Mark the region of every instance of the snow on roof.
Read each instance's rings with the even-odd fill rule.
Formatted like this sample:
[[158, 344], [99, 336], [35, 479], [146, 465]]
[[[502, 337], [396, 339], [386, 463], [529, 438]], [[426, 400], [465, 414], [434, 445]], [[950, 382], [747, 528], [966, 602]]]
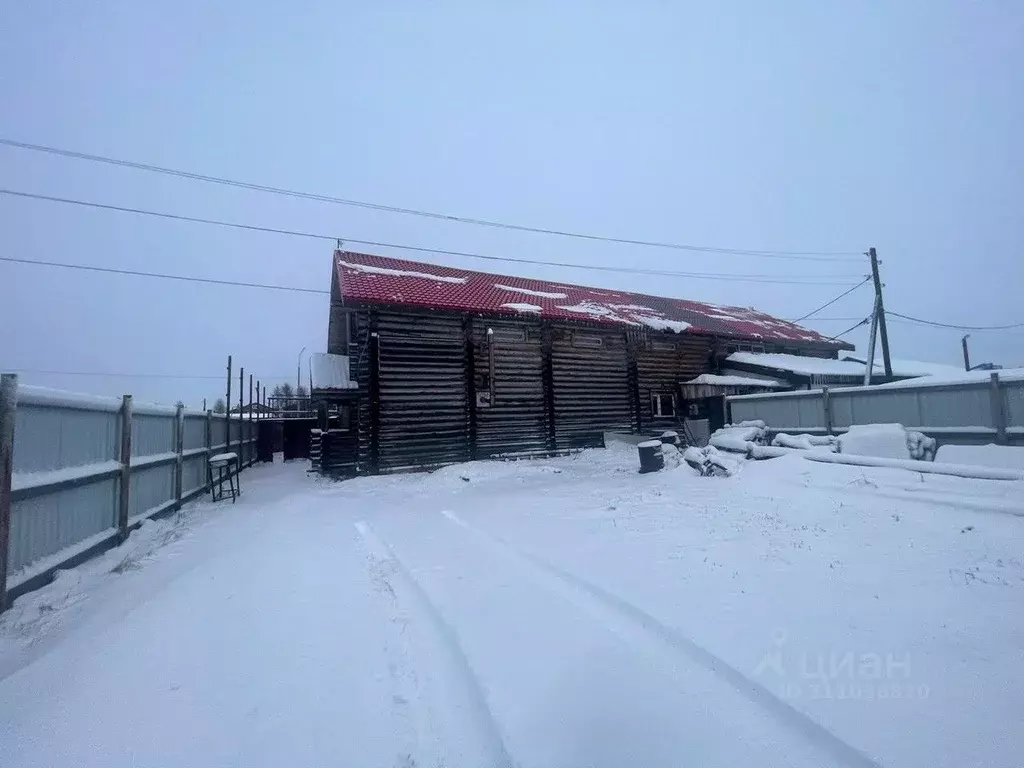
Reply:
[[[891, 359], [892, 372], [895, 376], [908, 377], [936, 375], [947, 376], [955, 376], [965, 371], [959, 366], [902, 359]], [[845, 355], [842, 360], [858, 363], [862, 368], [866, 363], [866, 357]], [[874, 362], [874, 370], [875, 374], [884, 372], [884, 361], [878, 357]]]
[[787, 354], [744, 352], [734, 352], [725, 359], [727, 363], [755, 365], [775, 370], [785, 371], [804, 376], [836, 376], [863, 377], [865, 368], [864, 364], [840, 360], [811, 357]]
[[358, 384], [349, 379], [349, 356], [321, 353], [313, 353], [310, 357], [310, 367], [313, 389], [321, 390], [326, 389], [358, 389]]
[[[644, 327], [665, 331], [713, 334], [732, 338], [824, 347], [853, 349], [848, 343], [828, 339], [816, 332], [752, 309], [714, 305], [708, 303], [484, 273], [371, 255], [338, 251], [336, 255], [336, 276], [342, 299], [354, 303], [394, 305], [486, 314], [516, 314], [526, 311], [547, 319], [573, 320], [621, 326]], [[533, 297], [530, 306], [539, 306], [540, 310], [523, 310], [524, 304], [508, 301], [511, 292]]]
[[742, 387], [782, 388], [790, 386], [772, 379], [735, 375], [722, 375], [705, 373], [685, 382], [684, 385], [708, 385]]
[[509, 286], [497, 283], [493, 286], [500, 290], [515, 292], [542, 298], [557, 299], [566, 299], [567, 295], [563, 293], [559, 293], [539, 291], [525, 288]]
[[525, 303], [505, 303], [500, 306], [503, 308], [508, 308], [518, 312], [531, 313], [539, 313], [542, 311], [542, 307], [533, 304]]
[[432, 280], [440, 282], [463, 284], [467, 282], [466, 278], [439, 275], [425, 272], [385, 268], [362, 264], [339, 261], [340, 265], [357, 272], [373, 275], [382, 275], [394, 277], [408, 277]]

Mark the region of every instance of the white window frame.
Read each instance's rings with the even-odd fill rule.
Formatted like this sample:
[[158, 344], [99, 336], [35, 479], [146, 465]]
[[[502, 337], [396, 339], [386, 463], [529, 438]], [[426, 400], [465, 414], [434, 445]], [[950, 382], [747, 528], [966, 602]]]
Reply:
[[[670, 393], [660, 392], [651, 392], [651, 403], [652, 413], [654, 417], [667, 418], [671, 418], [675, 416], [675, 408], [674, 395]], [[666, 400], [670, 403], [671, 413], [664, 413], [664, 404]]]

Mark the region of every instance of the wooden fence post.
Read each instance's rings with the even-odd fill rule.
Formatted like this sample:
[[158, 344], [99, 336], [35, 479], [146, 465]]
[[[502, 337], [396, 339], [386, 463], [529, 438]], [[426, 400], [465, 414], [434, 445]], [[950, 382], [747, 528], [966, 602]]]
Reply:
[[184, 430], [184, 411], [182, 405], [178, 405], [176, 410], [175, 431], [175, 450], [176, 454], [175, 473], [175, 509], [180, 510], [182, 505], [183, 487], [183, 458]]
[[7, 574], [9, 566], [11, 518], [12, 512], [12, 484], [15, 420], [17, 401], [17, 374], [3, 374], [0, 380], [0, 613], [7, 609]]
[[1006, 415], [1003, 400], [1003, 393], [1000, 384], [998, 371], [990, 373], [990, 400], [993, 423], [996, 430], [996, 443], [1002, 445], [1007, 443], [1007, 431]]
[[244, 437], [244, 416], [243, 412], [244, 404], [244, 367], [241, 367], [239, 373], [239, 393], [238, 397], [239, 413], [239, 431], [237, 451], [238, 456], [237, 461], [237, 472], [240, 473], [243, 467], [244, 459]]
[[828, 386], [822, 386], [822, 392], [823, 410], [826, 434], [831, 436], [833, 433], [833, 425], [832, 410], [830, 392]]
[[251, 466], [254, 462], [255, 450], [251, 442], [255, 432], [254, 424], [253, 420], [254, 416], [253, 407], [253, 385], [254, 379], [253, 374], [249, 374], [249, 401], [248, 406], [250, 410], [248, 415], [249, 435], [250, 440], [249, 447], [249, 460], [247, 466]]
[[206, 478], [205, 488], [208, 492], [212, 486], [212, 478], [209, 469], [209, 460], [212, 454], [212, 421], [213, 415], [211, 410], [207, 410], [205, 424], [205, 443], [206, 451], [205, 456], [206, 464], [204, 471]]
[[118, 530], [122, 541], [127, 537], [128, 529], [130, 494], [131, 458], [132, 400], [132, 396], [127, 394], [122, 397], [121, 419], [120, 464], [121, 462], [118, 513]]

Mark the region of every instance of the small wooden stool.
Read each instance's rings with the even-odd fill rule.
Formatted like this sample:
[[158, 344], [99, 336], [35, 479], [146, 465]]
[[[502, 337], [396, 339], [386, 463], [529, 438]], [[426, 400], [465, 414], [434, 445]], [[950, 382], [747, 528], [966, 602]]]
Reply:
[[[208, 478], [211, 490], [212, 501], [216, 502], [224, 498], [229, 494], [234, 504], [236, 496], [240, 495], [240, 483], [237, 479], [238, 471], [231, 472], [238, 464], [238, 457], [235, 452], [217, 454], [208, 459]], [[226, 478], [229, 484], [229, 490], [225, 491], [222, 484]], [[215, 468], [217, 472], [216, 484], [213, 474]]]

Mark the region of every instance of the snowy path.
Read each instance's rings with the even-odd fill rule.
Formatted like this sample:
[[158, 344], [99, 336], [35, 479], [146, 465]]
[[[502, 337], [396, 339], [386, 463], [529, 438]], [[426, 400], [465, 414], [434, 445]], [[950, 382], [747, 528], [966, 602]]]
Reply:
[[701, 479], [681, 470], [639, 477], [629, 452], [608, 451], [543, 462], [463, 465], [428, 475], [370, 478], [336, 484], [312, 481], [295, 465], [255, 470], [239, 505], [198, 506], [178, 521], [147, 526], [124, 546], [25, 598], [0, 620], [0, 737], [4, 766], [448, 766], [860, 766], [1017, 765], [1024, 695], [1022, 519], [979, 509], [1024, 506], [1022, 485], [945, 478], [920, 482], [906, 473], [779, 460], [748, 465], [737, 479]]

